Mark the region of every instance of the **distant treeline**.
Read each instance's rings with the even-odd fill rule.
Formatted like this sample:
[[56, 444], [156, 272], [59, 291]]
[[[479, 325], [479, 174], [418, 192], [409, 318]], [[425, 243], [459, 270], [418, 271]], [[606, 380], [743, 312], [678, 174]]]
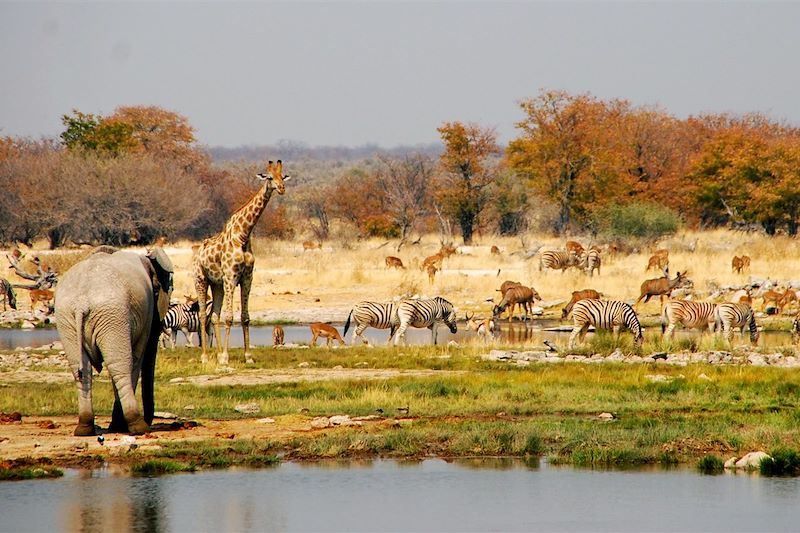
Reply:
[[286, 140], [271, 146], [208, 149], [198, 145], [186, 117], [157, 107], [120, 107], [107, 117], [75, 111], [62, 117], [64, 130], [58, 139], [0, 138], [0, 243], [47, 238], [53, 247], [71, 243], [146, 244], [159, 237], [200, 239], [220, 231], [228, 217], [259, 188], [255, 176], [269, 160], [281, 159], [293, 180], [285, 195], [272, 198], [255, 234], [279, 238], [349, 239], [370, 236], [406, 241], [421, 232], [438, 232], [443, 240], [470, 243], [476, 234], [514, 235], [527, 230], [590, 233], [609, 240], [651, 239], [676, 230], [681, 224], [694, 227], [732, 226], [742, 229], [796, 235], [800, 218], [800, 129], [762, 115], [703, 115], [679, 119], [658, 108], [632, 105], [624, 100], [600, 100], [590, 95], [547, 91], [520, 103], [523, 118], [517, 124], [519, 135], [506, 146], [499, 145], [494, 129], [451, 121], [438, 128], [441, 143], [383, 149], [375, 145], [356, 147], [314, 147]]

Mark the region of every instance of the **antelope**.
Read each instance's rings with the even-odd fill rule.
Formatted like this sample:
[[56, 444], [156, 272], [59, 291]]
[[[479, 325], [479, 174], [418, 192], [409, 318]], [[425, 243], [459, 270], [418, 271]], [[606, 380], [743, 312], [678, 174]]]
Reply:
[[579, 242], [570, 240], [565, 243], [565, 249], [570, 252], [574, 252], [576, 256], [580, 256], [585, 250], [583, 246]]
[[430, 285], [434, 283], [435, 276], [438, 270], [436, 266], [432, 264], [427, 266], [426, 270], [428, 275]]
[[31, 310], [34, 310], [37, 303], [42, 302], [49, 307], [51, 305], [47, 302], [52, 302], [55, 293], [51, 290], [43, 289], [30, 289]]
[[456, 253], [457, 249], [453, 246], [448, 244], [442, 244], [440, 248], [439, 254], [441, 254], [443, 258], [446, 258]]
[[654, 252], [649, 259], [645, 272], [649, 271], [652, 268], [656, 268], [663, 271], [668, 267], [669, 263], [669, 254], [668, 250], [664, 249], [659, 249]]
[[283, 328], [279, 325], [275, 325], [273, 328], [272, 335], [273, 343], [273, 347], [282, 346], [284, 345], [284, 341], [285, 333]]
[[529, 306], [536, 300], [541, 300], [540, 296], [536, 290], [530, 287], [519, 285], [508, 288], [503, 297], [500, 303], [493, 307], [493, 318], [499, 318], [506, 309], [510, 306], [509, 315], [509, 322], [511, 322], [515, 308], [518, 305], [524, 309], [525, 315], [525, 320], [527, 320], [529, 311]]
[[738, 256], [734, 256], [732, 259], [731, 264], [732, 272], [742, 274], [743, 264], [742, 258]]
[[742, 266], [743, 270], [749, 269], [751, 261], [750, 257], [746, 255], [742, 255], [741, 257], [742, 261]]
[[783, 309], [793, 302], [798, 302], [797, 294], [792, 288], [787, 288], [783, 296], [779, 302], [779, 307], [782, 313]]
[[500, 249], [496, 245], [492, 245], [490, 252], [493, 255], [501, 255], [501, 253]]
[[571, 311], [576, 302], [586, 299], [590, 299], [601, 300], [602, 294], [595, 290], [591, 289], [584, 289], [577, 291], [573, 291], [571, 299], [562, 310], [562, 319], [566, 318]]
[[316, 249], [321, 249], [322, 245], [321, 246], [321, 242], [319, 242], [307, 241], [309, 240], [302, 242], [304, 251]]
[[509, 280], [505, 280], [501, 285], [500, 289], [495, 290], [501, 292], [501, 298], [506, 296], [505, 295], [509, 288], [516, 286], [521, 286], [523, 285], [519, 282]]
[[752, 299], [751, 288], [737, 290], [731, 297], [730, 302], [733, 303], [746, 303], [752, 306]]
[[663, 306], [664, 296], [669, 297], [674, 289], [687, 284], [687, 271], [677, 273], [676, 277], [670, 280], [668, 276], [668, 271], [664, 270], [664, 277], [646, 280], [641, 285], [640, 292], [642, 293], [633, 306], [636, 306], [643, 298], [646, 304], [652, 296], [660, 296], [660, 312], [663, 312]]
[[341, 346], [347, 345], [336, 328], [326, 323], [313, 323], [309, 325], [312, 335], [311, 346], [316, 346], [317, 337], [325, 338], [327, 342], [325, 346], [330, 347], [331, 341], [335, 340], [339, 342]]
[[391, 256], [387, 256], [385, 259], [385, 264], [387, 268], [405, 269], [405, 267], [402, 262], [402, 261], [399, 257]]
[[441, 252], [425, 258], [420, 267], [422, 271], [426, 271], [431, 266], [435, 266], [439, 269], [442, 269], [444, 257]]
[[780, 314], [780, 307], [779, 303], [785, 294], [777, 291], [769, 290], [762, 294], [762, 309], [766, 310], [768, 303], [773, 302], [778, 309], [778, 314]]
[[470, 316], [465, 313], [465, 318], [468, 330], [474, 331], [485, 340], [489, 336], [495, 331], [496, 324], [493, 318], [481, 319], [477, 321], [474, 320], [474, 313]]

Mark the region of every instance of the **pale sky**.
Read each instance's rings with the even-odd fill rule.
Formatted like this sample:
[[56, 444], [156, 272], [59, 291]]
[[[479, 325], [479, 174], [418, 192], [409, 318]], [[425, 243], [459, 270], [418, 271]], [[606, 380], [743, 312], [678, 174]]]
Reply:
[[75, 108], [87, 113], [110, 114], [120, 105], [155, 105], [186, 115], [202, 144], [232, 147], [245, 144], [272, 144], [279, 140], [301, 141], [311, 145], [412, 144], [438, 141], [437, 126], [456, 120], [495, 127], [504, 143], [517, 135], [514, 123], [523, 118], [518, 101], [538, 95], [540, 89], [556, 89], [659, 106], [680, 117], [705, 112], [759, 112], [800, 125], [800, 3], [734, 2], [290, 2], [9, 3], [0, 0], [0, 136], [56, 136], [63, 130], [60, 117]]

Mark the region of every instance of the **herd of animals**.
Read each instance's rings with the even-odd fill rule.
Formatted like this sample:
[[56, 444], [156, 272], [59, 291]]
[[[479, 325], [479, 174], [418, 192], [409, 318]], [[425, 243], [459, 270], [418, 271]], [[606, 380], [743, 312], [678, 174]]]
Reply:
[[[148, 431], [154, 415], [153, 395], [155, 356], [163, 335], [174, 344], [176, 330], [199, 331], [203, 362], [207, 362], [211, 338], [216, 339], [218, 364], [227, 365], [234, 291], [239, 286], [245, 361], [252, 362], [249, 333], [249, 299], [255, 261], [249, 236], [275, 190], [283, 195], [289, 176], [284, 174], [281, 161], [267, 163], [266, 171], [256, 175], [264, 184], [246, 204], [232, 214], [222, 231], [194, 247], [192, 273], [197, 299], [170, 307], [173, 287], [173, 265], [159, 245], [142, 255], [102, 245], [67, 271], [54, 291], [31, 292], [31, 305], [53, 301], [58, 330], [79, 392], [79, 415], [75, 435], [94, 435], [96, 431], [92, 401], [92, 371], [107, 367], [115, 394], [110, 430], [140, 434]], [[751, 342], [759, 340], [750, 293], [746, 292], [735, 302], [716, 304], [683, 300], [662, 301], [676, 289], [690, 284], [686, 271], [669, 278], [667, 250], [659, 250], [651, 257], [646, 269], [662, 269], [664, 276], [643, 282], [637, 303], [659, 295], [663, 304], [664, 335], [671, 335], [678, 323], [690, 328], [718, 326], [730, 342], [734, 329], [749, 329]], [[360, 302], [353, 307], [345, 323], [344, 334], [354, 325], [354, 343], [368, 327], [390, 330], [389, 341], [404, 342], [407, 328], [429, 328], [436, 344], [438, 323], [445, 323], [454, 334], [457, 330], [457, 318], [453, 304], [441, 297], [426, 299], [408, 299], [395, 302]], [[569, 349], [583, 339], [589, 327], [613, 330], [617, 335], [622, 327], [632, 331], [637, 346], [642, 344], [642, 328], [633, 306], [625, 302], [602, 299], [603, 295], [591, 288], [574, 292], [561, 316], [573, 315], [573, 327], [569, 340]], [[508, 280], [499, 287], [501, 301], [493, 307], [492, 317], [480, 320], [466, 314], [467, 327], [485, 338], [493, 334], [504, 311], [510, 321], [518, 305], [527, 317], [534, 303], [542, 299], [535, 289]], [[602, 250], [595, 246], [585, 249], [576, 241], [567, 242], [564, 249], [540, 252], [540, 270], [582, 269], [590, 278], [601, 269]], [[457, 251], [453, 246], [443, 246], [439, 252], [421, 262], [432, 284], [445, 259]], [[311, 323], [312, 345], [320, 338], [345, 344], [337, 329], [328, 323]], [[7, 305], [17, 307], [12, 284], [0, 279], [0, 297], [5, 311]], [[765, 301], [774, 302], [781, 308], [797, 300], [793, 291], [764, 295]], [[731, 269], [741, 272], [749, 267], [749, 257], [734, 257]], [[284, 333], [280, 325], [273, 329], [273, 345], [284, 344]], [[386, 257], [388, 268], [405, 268], [400, 258]], [[141, 411], [134, 395], [140, 376], [143, 404]], [[796, 333], [800, 328], [800, 313], [792, 325]], [[303, 249], [319, 248], [316, 243], [307, 242]], [[220, 323], [225, 322], [225, 336], [221, 336]]]

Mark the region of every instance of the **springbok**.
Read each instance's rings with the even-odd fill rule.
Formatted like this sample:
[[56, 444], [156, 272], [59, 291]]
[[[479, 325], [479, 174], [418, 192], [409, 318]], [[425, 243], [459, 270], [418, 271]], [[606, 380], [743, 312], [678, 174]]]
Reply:
[[485, 340], [495, 331], [496, 324], [493, 318], [474, 320], [474, 313], [468, 316], [465, 312], [465, 318], [468, 330], [474, 331]]
[[309, 325], [312, 335], [311, 346], [316, 346], [316, 342], [318, 337], [326, 338], [326, 346], [330, 348], [331, 341], [335, 340], [339, 342], [341, 346], [347, 345], [339, 333], [338, 330], [329, 324], [325, 323], [313, 323]]
[[650, 256], [645, 272], [649, 271], [651, 268], [660, 270], [664, 271], [668, 267], [669, 263], [669, 253], [667, 249], [658, 249]]
[[307, 240], [302, 243], [304, 251], [316, 249], [320, 249], [323, 247], [322, 246], [321, 242], [315, 242]]

